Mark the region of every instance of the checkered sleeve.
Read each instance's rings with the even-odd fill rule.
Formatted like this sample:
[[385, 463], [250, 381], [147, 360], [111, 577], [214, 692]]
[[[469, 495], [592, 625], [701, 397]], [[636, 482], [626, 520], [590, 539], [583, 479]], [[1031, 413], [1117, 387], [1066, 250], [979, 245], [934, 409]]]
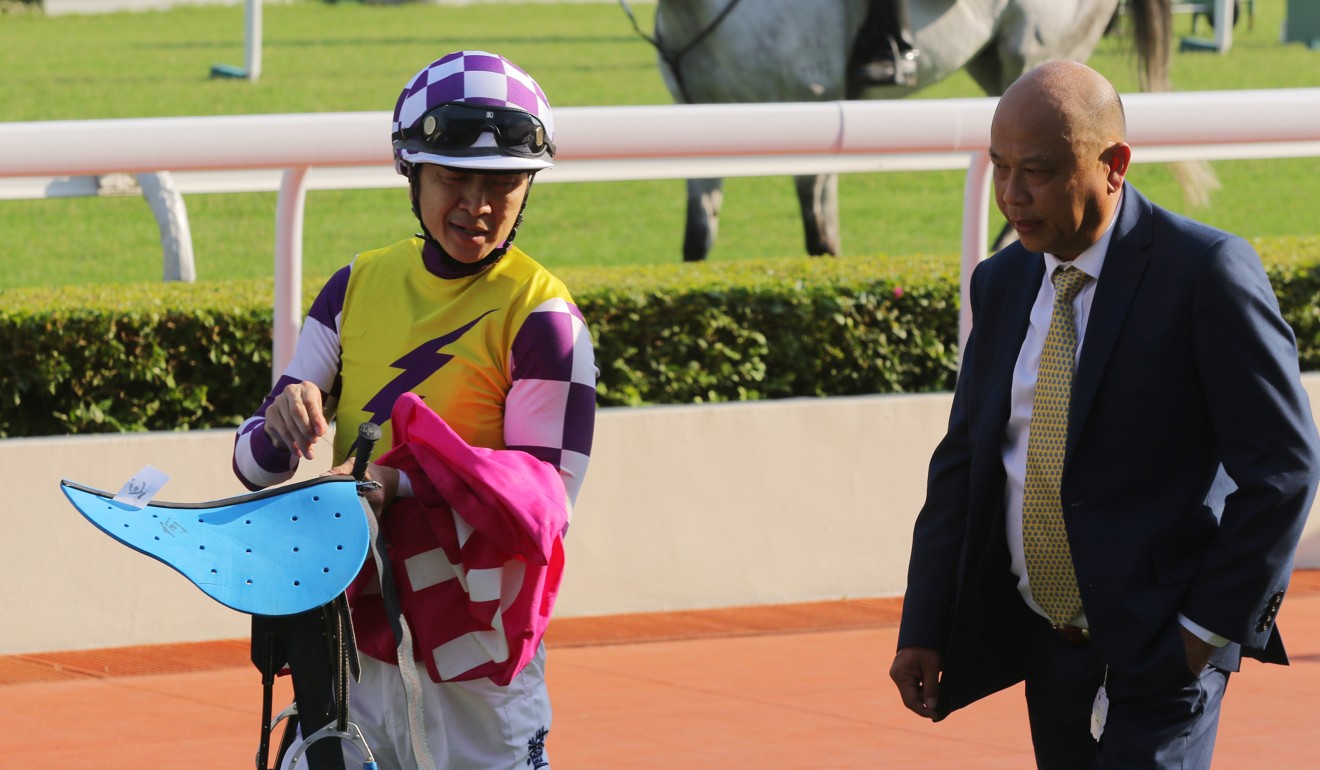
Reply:
[[581, 312], [569, 301], [557, 298], [546, 301], [534, 309], [516, 333], [511, 350], [512, 385], [506, 400], [504, 432], [506, 448], [522, 450], [557, 468], [564, 483], [570, 514], [587, 467], [593, 439], [597, 370], [590, 336]]
[[275, 448], [264, 429], [266, 411], [275, 398], [290, 384], [307, 381], [313, 382], [325, 393], [332, 393], [339, 373], [341, 350], [339, 336], [339, 328], [351, 267], [341, 269], [327, 282], [314, 302], [304, 323], [291, 361], [255, 413], [240, 425], [236, 436], [232, 464], [236, 476], [248, 489], [257, 490], [287, 481], [296, 471], [298, 459], [293, 453]]

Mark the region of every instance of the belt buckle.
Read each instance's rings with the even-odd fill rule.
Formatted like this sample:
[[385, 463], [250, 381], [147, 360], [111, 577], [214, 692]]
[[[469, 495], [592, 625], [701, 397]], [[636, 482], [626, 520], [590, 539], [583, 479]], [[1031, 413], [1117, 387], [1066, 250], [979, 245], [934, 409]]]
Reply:
[[1052, 624], [1052, 626], [1066, 644], [1076, 647], [1084, 647], [1090, 644], [1091, 638], [1089, 629], [1067, 624]]

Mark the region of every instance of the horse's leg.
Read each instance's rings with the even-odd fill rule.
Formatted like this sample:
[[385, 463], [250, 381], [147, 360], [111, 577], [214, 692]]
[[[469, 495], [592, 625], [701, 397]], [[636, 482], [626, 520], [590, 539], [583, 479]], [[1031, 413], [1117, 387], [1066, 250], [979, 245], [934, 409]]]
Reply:
[[804, 226], [806, 251], [812, 256], [838, 255], [840, 250], [838, 206], [838, 174], [809, 176], [795, 176], [795, 183]]
[[[966, 63], [965, 69], [979, 87], [991, 96], [1000, 96], [1012, 80], [1006, 82], [1005, 69], [998, 46], [988, 46]], [[996, 252], [1017, 240], [1016, 232], [1005, 221], [990, 248], [991, 252]], [[1017, 76], [1016, 71], [1012, 77]]]
[[722, 202], [722, 179], [718, 178], [687, 179], [688, 198], [686, 224], [683, 247], [683, 259], [687, 262], [704, 260], [713, 246], [717, 235], [720, 209]]

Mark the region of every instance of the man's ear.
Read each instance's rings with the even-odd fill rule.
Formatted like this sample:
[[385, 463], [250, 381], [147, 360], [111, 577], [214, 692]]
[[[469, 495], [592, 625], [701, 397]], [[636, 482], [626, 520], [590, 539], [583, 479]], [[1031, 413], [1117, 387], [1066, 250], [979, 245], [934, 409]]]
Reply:
[[1131, 158], [1131, 146], [1124, 142], [1118, 142], [1105, 150], [1101, 158], [1108, 167], [1107, 179], [1112, 193], [1121, 187], [1130, 164]]

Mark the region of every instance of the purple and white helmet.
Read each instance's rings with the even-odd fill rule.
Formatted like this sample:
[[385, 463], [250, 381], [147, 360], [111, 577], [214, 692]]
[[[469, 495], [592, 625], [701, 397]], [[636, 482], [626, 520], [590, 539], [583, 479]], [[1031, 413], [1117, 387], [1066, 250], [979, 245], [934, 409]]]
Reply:
[[396, 171], [407, 177], [413, 164], [426, 163], [467, 169], [497, 171], [539, 170], [552, 167], [554, 126], [551, 108], [542, 90], [532, 77], [502, 56], [482, 51], [469, 50], [450, 53], [419, 71], [402, 90], [393, 113], [392, 135]]

